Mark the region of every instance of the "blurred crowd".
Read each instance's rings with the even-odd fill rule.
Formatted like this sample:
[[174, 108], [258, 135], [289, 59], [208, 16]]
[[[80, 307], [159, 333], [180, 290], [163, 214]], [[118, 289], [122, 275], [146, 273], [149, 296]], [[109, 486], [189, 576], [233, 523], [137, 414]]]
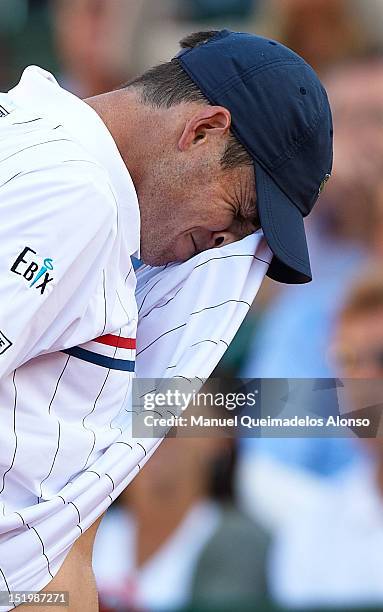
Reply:
[[[144, 69], [177, 53], [177, 41], [188, 32], [226, 27], [274, 37], [302, 55], [318, 71], [327, 88], [333, 110], [335, 146], [333, 175], [307, 225], [314, 281], [306, 286], [279, 285], [266, 280], [250, 314], [214, 375], [256, 378], [332, 378], [383, 379], [383, 1], [375, 0], [0, 0], [2, 18], [0, 24], [0, 85], [3, 92], [16, 83], [24, 66], [34, 63], [53, 71], [60, 83], [82, 98], [116, 87]], [[342, 438], [169, 438], [103, 519], [96, 542], [94, 562], [102, 610], [266, 610], [275, 607], [299, 609], [383, 607], [383, 439], [376, 439]], [[361, 400], [351, 394], [349, 411]]]

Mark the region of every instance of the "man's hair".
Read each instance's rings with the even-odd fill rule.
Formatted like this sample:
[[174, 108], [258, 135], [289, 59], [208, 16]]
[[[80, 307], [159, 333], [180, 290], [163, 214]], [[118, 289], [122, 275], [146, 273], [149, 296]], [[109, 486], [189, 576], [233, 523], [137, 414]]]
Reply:
[[[169, 61], [151, 68], [125, 85], [125, 87], [137, 87], [140, 91], [141, 98], [143, 103], [157, 107], [169, 108], [178, 104], [192, 102], [211, 104], [197, 86], [183, 69], [178, 59], [174, 58]], [[222, 168], [227, 169], [252, 165], [252, 159], [247, 151], [230, 131], [229, 140], [221, 160]], [[193, 48], [204, 43], [217, 34], [217, 31], [202, 31], [188, 35], [180, 41], [181, 48]]]

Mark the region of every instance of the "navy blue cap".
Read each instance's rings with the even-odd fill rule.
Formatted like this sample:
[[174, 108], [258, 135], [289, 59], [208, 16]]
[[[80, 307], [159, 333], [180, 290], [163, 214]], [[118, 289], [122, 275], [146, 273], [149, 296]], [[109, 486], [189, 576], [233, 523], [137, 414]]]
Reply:
[[274, 255], [267, 274], [272, 278], [283, 283], [308, 283], [312, 277], [303, 219], [312, 209], [332, 170], [332, 117], [326, 93], [314, 70], [299, 56], [282, 44], [256, 35], [222, 30], [204, 43], [181, 51], [177, 57], [181, 65], [211, 104], [225, 107], [231, 112], [233, 133], [251, 155], [254, 164], [257, 204], [261, 225], [268, 244]]

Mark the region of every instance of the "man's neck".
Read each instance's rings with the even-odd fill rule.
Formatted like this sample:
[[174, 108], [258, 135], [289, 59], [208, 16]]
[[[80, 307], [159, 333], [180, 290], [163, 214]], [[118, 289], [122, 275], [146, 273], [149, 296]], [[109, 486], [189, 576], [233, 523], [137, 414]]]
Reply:
[[83, 100], [96, 111], [110, 132], [114, 140], [122, 158], [131, 176], [136, 189], [139, 185], [142, 178], [142, 171], [144, 167], [141, 161], [145, 156], [145, 152], [141, 150], [142, 146], [142, 140], [139, 136], [144, 119], [142, 115], [145, 114], [143, 105], [139, 103], [137, 95], [134, 91], [122, 90], [118, 90], [85, 99]]

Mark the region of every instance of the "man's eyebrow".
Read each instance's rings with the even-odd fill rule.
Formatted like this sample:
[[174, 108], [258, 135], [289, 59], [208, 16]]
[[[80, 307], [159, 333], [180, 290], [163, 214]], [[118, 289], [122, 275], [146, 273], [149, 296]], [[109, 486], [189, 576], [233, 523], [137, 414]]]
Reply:
[[241, 222], [251, 222], [255, 227], [260, 227], [260, 222], [256, 200], [255, 185], [246, 181], [246, 187], [243, 186], [241, 181], [238, 189], [236, 188], [234, 193], [237, 206], [237, 219]]
[[246, 219], [250, 220], [253, 218], [258, 217], [258, 212], [256, 202], [256, 196], [254, 192], [253, 192], [248, 195], [246, 193], [246, 196], [242, 203], [241, 209], [241, 213]]
[[244, 222], [250, 222], [256, 226], [260, 226], [257, 204], [257, 199], [255, 187], [255, 177], [251, 180], [239, 181], [236, 185], [234, 195], [237, 206], [237, 220]]

